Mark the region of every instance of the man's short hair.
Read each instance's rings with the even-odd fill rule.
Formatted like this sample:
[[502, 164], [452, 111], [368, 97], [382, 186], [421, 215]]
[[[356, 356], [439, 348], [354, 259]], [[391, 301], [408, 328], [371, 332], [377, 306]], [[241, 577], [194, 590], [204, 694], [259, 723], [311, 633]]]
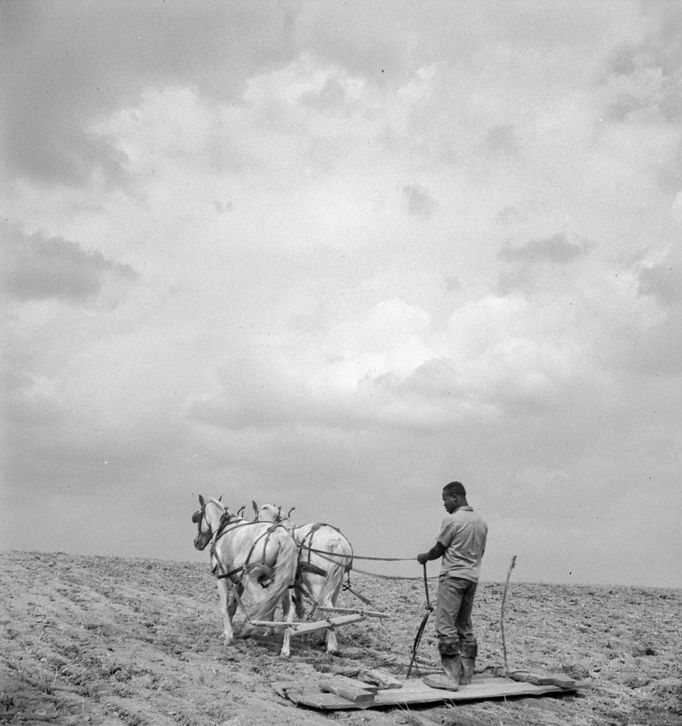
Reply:
[[447, 484], [443, 487], [443, 493], [449, 495], [456, 495], [466, 497], [466, 492], [465, 488], [461, 482], [455, 481]]

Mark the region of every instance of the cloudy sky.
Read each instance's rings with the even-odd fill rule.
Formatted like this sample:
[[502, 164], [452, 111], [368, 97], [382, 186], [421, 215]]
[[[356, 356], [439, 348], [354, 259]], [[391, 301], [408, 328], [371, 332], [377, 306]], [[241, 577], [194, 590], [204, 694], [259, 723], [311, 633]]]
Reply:
[[[587, 2], [93, 2], [3, 2], [2, 6], [3, 160], [1, 199], [3, 338], [3, 523], [5, 548], [208, 561], [192, 549], [197, 494], [218, 495], [235, 508], [254, 499], [295, 507], [298, 521], [324, 520], [342, 528], [362, 556], [412, 557], [433, 544], [442, 515], [440, 487], [459, 478], [491, 528], [483, 579], [503, 580], [512, 555], [518, 555], [515, 580], [681, 587], [682, 329], [682, 13], [677, 3]], [[388, 573], [389, 564], [357, 562], [359, 567]], [[421, 568], [413, 561], [401, 571], [420, 577]]]

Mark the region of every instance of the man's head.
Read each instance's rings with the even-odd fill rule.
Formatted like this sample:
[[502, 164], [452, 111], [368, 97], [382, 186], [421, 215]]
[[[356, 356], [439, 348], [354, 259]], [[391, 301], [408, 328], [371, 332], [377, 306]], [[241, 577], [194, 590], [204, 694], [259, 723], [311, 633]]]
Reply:
[[458, 508], [467, 504], [465, 488], [461, 482], [455, 481], [447, 484], [443, 487], [442, 496], [443, 504], [448, 513], [451, 513]]

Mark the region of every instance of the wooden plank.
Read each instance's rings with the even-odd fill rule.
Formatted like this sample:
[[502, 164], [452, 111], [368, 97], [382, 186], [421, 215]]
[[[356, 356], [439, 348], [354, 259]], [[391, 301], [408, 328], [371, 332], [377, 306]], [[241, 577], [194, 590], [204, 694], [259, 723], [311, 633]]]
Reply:
[[323, 675], [320, 681], [328, 681], [332, 680], [339, 685], [345, 685], [352, 688], [358, 688], [370, 693], [375, 693], [379, 690], [377, 685], [368, 683], [339, 673], [332, 673]]
[[251, 625], [262, 627], [274, 627], [276, 628], [287, 627], [292, 629], [291, 635], [293, 636], [347, 624], [361, 621], [365, 618], [362, 614], [355, 612], [352, 614], [329, 618], [324, 620], [308, 622], [297, 622], [289, 623], [281, 621], [269, 621], [257, 620], [251, 621]]
[[403, 688], [403, 683], [391, 675], [382, 671], [375, 669], [362, 668], [357, 675], [358, 680], [377, 685], [379, 689]]
[[292, 683], [282, 682], [273, 684], [273, 688], [282, 696], [293, 702], [295, 704], [327, 711], [336, 710], [352, 710], [365, 708], [363, 706], [354, 703], [335, 694], [322, 692], [318, 688], [304, 687], [296, 683]]
[[462, 687], [457, 691], [446, 691], [429, 687], [420, 680], [410, 679], [399, 689], [380, 690], [375, 694], [373, 703], [368, 706], [358, 705], [331, 692], [322, 692], [317, 686], [288, 682], [281, 682], [272, 684], [276, 691], [285, 696], [294, 703], [323, 710], [345, 710], [369, 707], [400, 706], [444, 702], [456, 702], [525, 696], [539, 696], [551, 693], [569, 693], [573, 691], [553, 685], [538, 685], [510, 680], [505, 678], [476, 675], [471, 684]]
[[537, 685], [547, 685], [552, 684], [552, 680], [549, 676], [541, 674], [536, 674], [529, 671], [515, 670], [517, 671], [511, 671], [507, 673], [507, 677], [513, 680], [530, 683]]
[[355, 613], [365, 616], [381, 618], [391, 618], [389, 614], [376, 611], [354, 608], [329, 607], [317, 606], [318, 610], [326, 612]]
[[553, 677], [553, 684], [561, 688], [568, 689], [574, 689], [578, 687], [578, 682], [574, 679], [570, 677], [562, 675], [555, 674]]
[[354, 679], [346, 679], [340, 676], [321, 679], [317, 684], [320, 690], [325, 693], [331, 693], [336, 695], [355, 704], [363, 706], [367, 706], [373, 703], [376, 695], [371, 691], [348, 682]]
[[577, 685], [575, 680], [562, 674], [541, 673], [523, 670], [517, 670], [506, 673], [508, 677], [516, 681], [521, 681], [531, 683], [537, 685], [555, 685], [564, 688], [573, 688]]
[[344, 615], [336, 617], [332, 617], [325, 620], [306, 623], [306, 622], [293, 624], [293, 628], [291, 635], [294, 636], [319, 630], [361, 621], [365, 618], [359, 614], [352, 614], [350, 615]]

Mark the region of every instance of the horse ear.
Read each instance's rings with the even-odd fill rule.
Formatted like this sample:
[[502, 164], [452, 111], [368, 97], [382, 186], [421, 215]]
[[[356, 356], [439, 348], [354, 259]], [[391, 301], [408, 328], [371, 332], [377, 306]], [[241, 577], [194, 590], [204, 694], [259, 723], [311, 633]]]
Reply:
[[259, 508], [257, 504], [253, 499], [252, 502], [252, 506], [256, 515], [259, 511]]
[[218, 501], [221, 502], [222, 500], [222, 495], [220, 495]]
[[200, 493], [199, 498], [199, 502], [202, 507], [206, 506], [205, 505], [205, 502], [203, 497]]

